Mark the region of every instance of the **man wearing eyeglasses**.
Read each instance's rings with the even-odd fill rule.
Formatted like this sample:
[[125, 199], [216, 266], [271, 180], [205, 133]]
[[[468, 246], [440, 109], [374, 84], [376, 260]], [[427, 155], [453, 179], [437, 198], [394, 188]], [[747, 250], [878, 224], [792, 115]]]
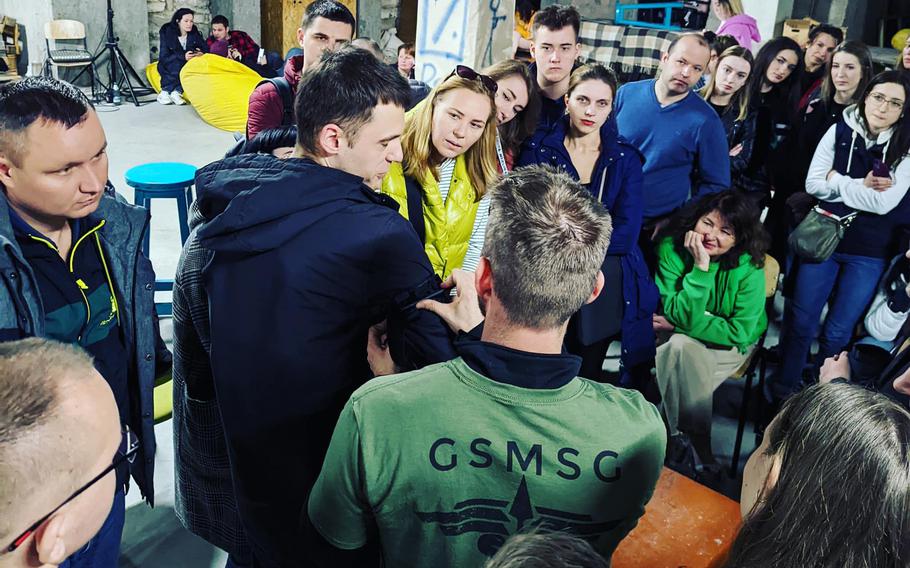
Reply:
[[127, 204], [108, 183], [107, 139], [96, 112], [84, 94], [68, 84], [50, 78], [29, 77], [0, 89], [0, 342], [40, 336], [81, 347], [93, 357], [95, 367], [109, 385], [118, 407], [120, 424], [129, 425], [142, 442], [142, 452], [132, 467], [124, 463], [117, 470], [117, 495], [101, 533], [87, 547], [70, 557], [67, 568], [116, 567], [124, 518], [124, 495], [131, 475], [145, 498], [152, 503], [155, 447], [153, 408], [153, 391], [156, 372], [156, 326], [153, 301], [155, 275], [149, 261], [142, 252], [141, 240], [148, 227], [148, 210]]
[[109, 386], [93, 366], [91, 357], [77, 347], [37, 338], [0, 343], [0, 567], [53, 566], [61, 564], [99, 531], [107, 518], [115, 493], [115, 469], [122, 463], [132, 460], [138, 448], [137, 438], [127, 429], [121, 430], [118, 409]]

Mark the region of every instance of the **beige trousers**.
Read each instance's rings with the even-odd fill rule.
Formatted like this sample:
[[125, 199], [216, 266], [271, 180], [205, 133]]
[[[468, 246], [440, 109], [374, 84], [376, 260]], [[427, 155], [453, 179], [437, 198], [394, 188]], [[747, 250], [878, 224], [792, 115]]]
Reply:
[[738, 348], [724, 349], [709, 348], [699, 341], [680, 333], [673, 333], [667, 342], [657, 347], [656, 362], [657, 381], [662, 397], [662, 412], [668, 424], [670, 435], [674, 435], [681, 431], [695, 435], [710, 435], [713, 409], [713, 394], [716, 388], [742, 365], [748, 355], [739, 353]]

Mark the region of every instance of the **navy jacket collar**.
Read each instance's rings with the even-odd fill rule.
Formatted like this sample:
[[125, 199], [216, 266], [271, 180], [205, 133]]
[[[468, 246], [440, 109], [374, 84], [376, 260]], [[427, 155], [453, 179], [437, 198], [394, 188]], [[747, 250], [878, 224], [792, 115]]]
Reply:
[[507, 347], [479, 340], [473, 333], [461, 333], [455, 343], [456, 351], [472, 370], [492, 380], [521, 388], [538, 389], [554, 389], [562, 387], [578, 376], [582, 359], [564, 352], [558, 355], [533, 353], [515, 350]]

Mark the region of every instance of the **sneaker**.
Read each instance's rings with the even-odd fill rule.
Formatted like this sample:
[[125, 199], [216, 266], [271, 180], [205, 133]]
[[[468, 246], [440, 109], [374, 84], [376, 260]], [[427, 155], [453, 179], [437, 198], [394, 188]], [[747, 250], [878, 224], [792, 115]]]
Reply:
[[172, 102], [176, 105], [185, 105], [186, 103], [180, 92], [175, 90], [170, 93], [170, 98]]
[[163, 105], [169, 105], [173, 103], [169, 93], [165, 91], [161, 91], [156, 98], [157, 102]]

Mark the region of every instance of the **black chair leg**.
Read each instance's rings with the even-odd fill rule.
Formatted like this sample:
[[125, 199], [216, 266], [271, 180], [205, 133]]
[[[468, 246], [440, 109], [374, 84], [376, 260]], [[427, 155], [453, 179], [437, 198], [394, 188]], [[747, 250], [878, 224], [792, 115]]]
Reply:
[[[750, 396], [754, 375], [755, 373], [753, 369], [746, 378], [743, 393], [738, 420], [737, 430], [733, 452], [731, 458], [730, 477], [735, 478], [738, 472], [738, 466], [747, 415]], [[755, 356], [762, 356], [760, 354]]]
[[[764, 431], [763, 423], [767, 405], [765, 399], [764, 391], [766, 372], [766, 359], [763, 357], [760, 362], [758, 389], [759, 393], [757, 411], [758, 420], [754, 423], [755, 444], [757, 448], [762, 442]], [[769, 421], [774, 417], [770, 417]]]

